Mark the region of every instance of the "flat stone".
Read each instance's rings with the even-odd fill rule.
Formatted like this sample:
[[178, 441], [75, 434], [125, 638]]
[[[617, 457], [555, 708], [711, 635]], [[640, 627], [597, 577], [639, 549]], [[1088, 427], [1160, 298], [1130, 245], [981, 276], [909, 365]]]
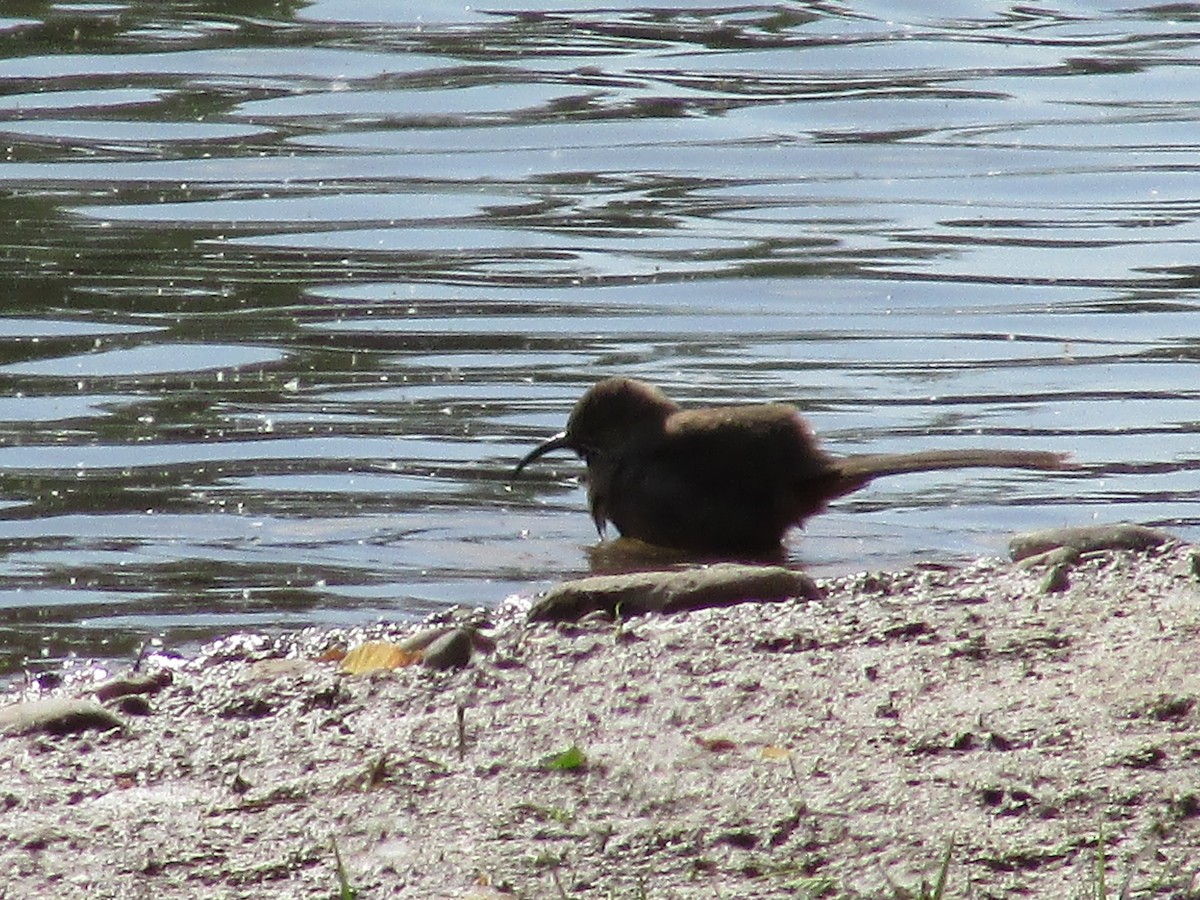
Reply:
[[677, 571], [655, 571], [592, 577], [563, 583], [552, 588], [535, 602], [529, 613], [530, 620], [575, 621], [597, 610], [615, 616], [626, 617], [653, 612], [669, 613], [702, 608], [727, 606], [744, 602], [776, 602], [795, 598], [816, 599], [822, 594], [809, 575], [779, 566], [760, 566], [728, 563]]
[[0, 708], [0, 732], [16, 734], [40, 731], [52, 734], [70, 734], [92, 729], [105, 730], [125, 727], [123, 720], [102, 706], [90, 700], [66, 698], [48, 698], [13, 704]]
[[1016, 561], [1060, 550], [1074, 555], [1105, 550], [1143, 550], [1158, 546], [1176, 539], [1173, 535], [1157, 529], [1126, 523], [1056, 528], [1019, 534], [1010, 540], [1009, 547], [1011, 558]]

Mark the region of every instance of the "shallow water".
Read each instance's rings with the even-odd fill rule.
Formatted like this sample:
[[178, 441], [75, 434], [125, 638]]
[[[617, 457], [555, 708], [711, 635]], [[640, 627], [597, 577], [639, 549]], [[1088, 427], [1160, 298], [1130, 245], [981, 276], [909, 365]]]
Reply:
[[999, 552], [1014, 529], [1128, 519], [1199, 537], [1200, 326], [1199, 13], [1184, 5], [1062, 4], [1050, 7], [869, 4], [737, 7], [698, 3], [592, 10], [542, 5], [520, 11], [332, 0], [310, 4], [7, 3], [0, 27], [0, 195], [7, 238], [0, 250], [0, 611], [0, 672], [33, 657], [130, 655], [150, 636], [176, 645], [217, 631], [416, 616], [451, 603], [486, 604], [590, 569], [594, 536], [573, 461], [559, 457], [510, 487], [510, 466], [535, 442], [561, 427], [575, 397], [605, 374], [644, 376], [684, 403], [785, 400], [801, 406], [831, 449], [845, 452], [973, 445], [1071, 450], [1084, 469], [1064, 474], [977, 472], [892, 478], [841, 502], [788, 544], [790, 561], [824, 573]]

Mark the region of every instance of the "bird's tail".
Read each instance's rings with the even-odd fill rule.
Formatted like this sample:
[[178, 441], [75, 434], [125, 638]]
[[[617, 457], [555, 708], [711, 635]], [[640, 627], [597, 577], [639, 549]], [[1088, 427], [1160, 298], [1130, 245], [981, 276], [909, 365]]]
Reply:
[[1040, 470], [1060, 470], [1076, 468], [1065, 454], [1055, 452], [989, 449], [922, 451], [913, 453], [853, 455], [834, 459], [833, 467], [838, 476], [848, 481], [863, 484], [877, 476], [959, 468], [1016, 468]]

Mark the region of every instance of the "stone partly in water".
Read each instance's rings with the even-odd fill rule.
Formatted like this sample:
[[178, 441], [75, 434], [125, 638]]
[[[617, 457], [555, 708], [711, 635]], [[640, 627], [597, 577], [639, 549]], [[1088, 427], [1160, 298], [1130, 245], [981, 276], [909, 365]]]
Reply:
[[774, 602], [796, 598], [813, 599], [820, 597], [820, 590], [808, 575], [779, 566], [763, 566], [736, 564], [720, 564], [681, 571], [655, 571], [586, 578], [557, 585], [536, 601], [529, 612], [530, 620], [577, 620], [590, 613], [600, 611], [610, 615], [626, 617], [653, 612], [668, 613], [701, 608], [727, 606], [745, 601]]
[[124, 729], [124, 721], [92, 700], [61, 698], [48, 698], [13, 704], [0, 709], [0, 733], [19, 734], [39, 731], [54, 734], [68, 734], [91, 730]]
[[1014, 561], [1043, 557], [1047, 554], [1058, 553], [1056, 557], [1046, 557], [1047, 561], [1053, 563], [1085, 553], [1107, 550], [1144, 550], [1164, 544], [1175, 539], [1171, 534], [1157, 529], [1125, 523], [1115, 524], [1056, 528], [1019, 534], [1011, 539], [1009, 545], [1010, 555]]

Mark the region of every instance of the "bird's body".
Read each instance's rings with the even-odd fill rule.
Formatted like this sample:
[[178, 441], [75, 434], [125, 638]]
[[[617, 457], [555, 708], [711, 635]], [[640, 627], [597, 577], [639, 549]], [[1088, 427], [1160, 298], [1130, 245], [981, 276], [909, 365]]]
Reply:
[[1033, 451], [967, 450], [834, 457], [822, 450], [797, 408], [781, 403], [683, 410], [650, 384], [626, 378], [609, 378], [590, 388], [575, 406], [565, 431], [538, 446], [520, 462], [516, 472], [548, 451], [570, 448], [586, 462], [589, 507], [601, 535], [610, 521], [620, 533], [652, 544], [705, 553], [761, 553], [777, 548], [786, 532], [827, 507], [828, 502], [862, 487], [879, 475], [965, 467], [1063, 468], [1062, 454]]

